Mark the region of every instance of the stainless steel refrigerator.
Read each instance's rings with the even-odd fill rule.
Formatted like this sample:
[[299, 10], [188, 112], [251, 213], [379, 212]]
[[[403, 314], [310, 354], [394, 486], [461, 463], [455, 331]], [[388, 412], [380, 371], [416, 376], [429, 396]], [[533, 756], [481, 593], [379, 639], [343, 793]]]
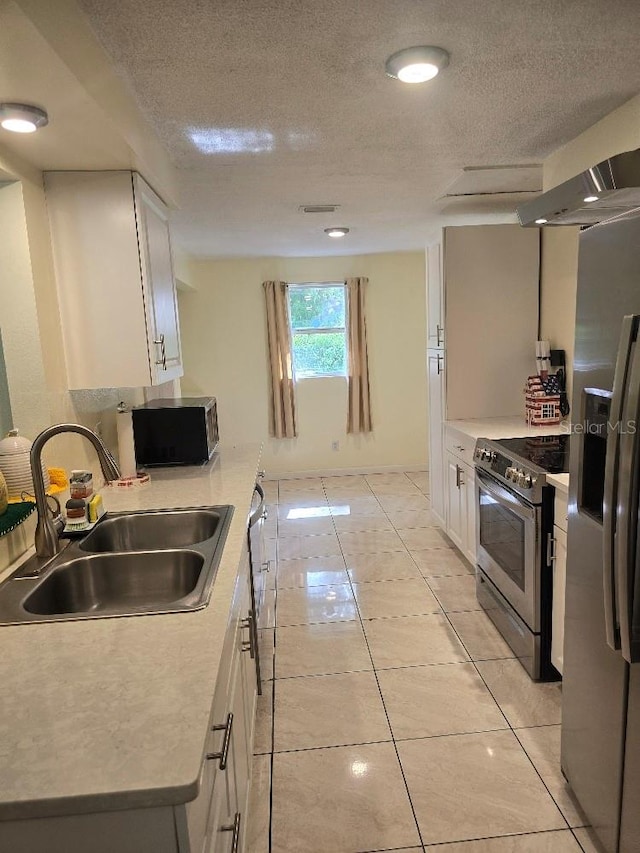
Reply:
[[580, 233], [572, 409], [574, 432], [571, 444], [561, 756], [562, 769], [576, 797], [607, 853], [640, 853], [640, 548], [638, 519], [640, 480], [640, 150], [621, 153], [591, 168], [517, 209], [523, 226], [591, 225]]
[[573, 385], [573, 422], [578, 433], [571, 450], [562, 725], [562, 769], [573, 791], [606, 852], [640, 853], [640, 571], [638, 567], [638, 500], [640, 476], [640, 214], [589, 228], [580, 234]]

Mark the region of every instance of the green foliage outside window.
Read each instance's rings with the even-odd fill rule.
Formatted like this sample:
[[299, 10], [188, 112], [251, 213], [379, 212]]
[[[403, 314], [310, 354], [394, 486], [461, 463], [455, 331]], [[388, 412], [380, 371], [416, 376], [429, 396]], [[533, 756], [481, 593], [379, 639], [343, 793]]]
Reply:
[[311, 285], [289, 287], [289, 299], [294, 369], [296, 376], [335, 375], [346, 375], [345, 304], [345, 290], [343, 285], [329, 286], [318, 286]]

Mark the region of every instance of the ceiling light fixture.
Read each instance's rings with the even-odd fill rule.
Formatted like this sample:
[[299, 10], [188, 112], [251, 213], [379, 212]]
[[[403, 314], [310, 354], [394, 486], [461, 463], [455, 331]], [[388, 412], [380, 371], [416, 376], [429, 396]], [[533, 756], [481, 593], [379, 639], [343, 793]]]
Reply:
[[535, 224], [542, 225], [547, 223], [549, 221], [545, 218], [540, 218], [535, 220]]
[[591, 203], [596, 201], [599, 200], [599, 196], [591, 195], [586, 197], [582, 200], [586, 203]]
[[333, 238], [341, 238], [347, 235], [350, 229], [346, 227], [333, 227], [324, 229], [324, 233]]
[[387, 75], [408, 83], [420, 83], [432, 79], [444, 68], [449, 64], [449, 53], [440, 47], [428, 46], [416, 46], [401, 50], [393, 54], [386, 62], [385, 67]]
[[48, 114], [42, 109], [33, 105], [14, 103], [2, 103], [0, 106], [0, 126], [6, 130], [19, 133], [31, 133], [48, 124]]

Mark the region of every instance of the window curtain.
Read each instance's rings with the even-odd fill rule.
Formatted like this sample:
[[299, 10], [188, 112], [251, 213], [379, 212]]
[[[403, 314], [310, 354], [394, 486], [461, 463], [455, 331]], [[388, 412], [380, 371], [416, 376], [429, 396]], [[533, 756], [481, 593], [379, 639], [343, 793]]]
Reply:
[[367, 344], [365, 309], [365, 294], [368, 284], [368, 278], [348, 278], [345, 283], [347, 293], [348, 319], [349, 372], [348, 379], [348, 410], [347, 433], [367, 433], [372, 431]]
[[297, 436], [290, 330], [288, 304], [287, 283], [279, 281], [265, 281], [263, 286], [265, 297], [270, 384], [269, 426], [270, 434], [277, 438], [293, 438]]

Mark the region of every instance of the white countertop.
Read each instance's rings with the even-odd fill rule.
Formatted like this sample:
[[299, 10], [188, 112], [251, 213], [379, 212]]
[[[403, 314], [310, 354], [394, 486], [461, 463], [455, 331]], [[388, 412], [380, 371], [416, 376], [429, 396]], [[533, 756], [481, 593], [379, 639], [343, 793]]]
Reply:
[[558, 425], [538, 427], [528, 426], [522, 416], [507, 417], [445, 421], [445, 427], [453, 428], [474, 439], [483, 438], [492, 439], [555, 435], [570, 432], [570, 426], [566, 421]]
[[220, 658], [240, 560], [246, 539], [246, 527], [260, 455], [259, 445], [224, 448], [206, 466], [153, 470], [151, 484], [128, 491], [102, 490], [108, 511], [228, 504], [235, 508], [209, 605], [200, 611], [0, 627], [0, 780], [0, 819], [23, 818], [185, 802], [195, 796]]
[[569, 488], [569, 473], [562, 473], [560, 474], [547, 474], [546, 478], [548, 483], [554, 486], [559, 491], [567, 495]]

